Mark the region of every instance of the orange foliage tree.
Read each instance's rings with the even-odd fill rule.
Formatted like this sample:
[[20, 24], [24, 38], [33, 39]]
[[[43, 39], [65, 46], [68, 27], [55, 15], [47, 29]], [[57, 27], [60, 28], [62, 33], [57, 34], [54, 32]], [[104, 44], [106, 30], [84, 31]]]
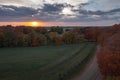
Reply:
[[113, 27], [99, 28], [87, 28], [85, 31], [85, 35], [86, 39], [90, 40], [91, 41], [97, 41], [99, 46], [98, 49], [99, 47], [99, 51], [97, 51], [98, 64], [101, 72], [105, 79], [108, 77], [113, 77], [119, 80], [120, 80], [120, 24], [116, 25], [118, 24], [111, 26]]
[[[97, 51], [98, 55], [97, 53], [98, 62], [100, 69], [101, 72], [105, 79], [106, 78], [109, 76], [114, 77], [119, 80], [120, 78], [120, 25], [115, 26], [117, 25], [114, 26], [109, 28], [107, 28], [104, 30], [106, 31], [102, 31], [102, 35], [99, 37], [104, 37], [105, 40], [104, 41], [100, 41], [102, 42], [102, 46], [100, 46], [100, 49], [98, 53]], [[107, 29], [109, 30], [105, 30]]]

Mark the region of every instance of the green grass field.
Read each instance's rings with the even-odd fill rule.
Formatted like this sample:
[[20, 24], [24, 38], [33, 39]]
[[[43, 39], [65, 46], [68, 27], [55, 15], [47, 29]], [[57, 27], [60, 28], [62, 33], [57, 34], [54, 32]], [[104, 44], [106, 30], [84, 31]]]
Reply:
[[66, 80], [68, 76], [72, 75], [77, 67], [83, 65], [81, 64], [86, 58], [86, 57], [93, 53], [95, 53], [94, 52], [96, 48], [96, 44], [92, 42], [84, 42], [86, 43], [74, 44], [68, 45], [54, 46], [50, 46], [34, 47], [30, 47], [12, 48], [0, 48], [0, 80]]

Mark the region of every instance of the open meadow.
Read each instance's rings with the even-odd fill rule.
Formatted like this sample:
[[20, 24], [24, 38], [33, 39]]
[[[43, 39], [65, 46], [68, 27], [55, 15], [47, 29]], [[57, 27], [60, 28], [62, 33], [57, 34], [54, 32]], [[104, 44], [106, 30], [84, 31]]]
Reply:
[[27, 47], [9, 48], [0, 48], [0, 80], [61, 80], [66, 78], [66, 79], [74, 73], [75, 73], [75, 68], [76, 70], [78, 66], [80, 67], [85, 59], [96, 50], [96, 44], [92, 42], [83, 42], [85, 43], [75, 44], [67, 45], [55, 46], [51, 46], [33, 47]]

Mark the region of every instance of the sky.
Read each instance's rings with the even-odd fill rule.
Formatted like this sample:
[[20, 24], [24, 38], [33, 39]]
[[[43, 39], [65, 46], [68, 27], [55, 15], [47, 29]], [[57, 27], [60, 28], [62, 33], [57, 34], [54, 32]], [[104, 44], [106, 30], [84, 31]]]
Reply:
[[36, 21], [40, 22], [42, 25], [43, 26], [57, 26], [55, 25], [64, 26], [103, 26], [112, 25], [118, 23], [120, 23], [120, 0], [0, 0], [0, 25], [10, 24], [15, 25], [27, 25], [26, 22]]

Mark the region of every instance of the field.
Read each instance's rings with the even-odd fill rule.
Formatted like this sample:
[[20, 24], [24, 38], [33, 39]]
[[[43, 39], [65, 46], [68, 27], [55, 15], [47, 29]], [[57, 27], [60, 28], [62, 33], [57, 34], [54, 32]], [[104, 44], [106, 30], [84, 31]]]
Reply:
[[81, 66], [85, 59], [93, 53], [96, 49], [96, 44], [92, 42], [84, 42], [86, 43], [74, 44], [68, 45], [54, 46], [50, 46], [34, 47], [30, 47], [12, 48], [0, 48], [0, 80], [64, 80], [62, 79], [66, 80], [69, 76], [73, 74], [77, 68]]

